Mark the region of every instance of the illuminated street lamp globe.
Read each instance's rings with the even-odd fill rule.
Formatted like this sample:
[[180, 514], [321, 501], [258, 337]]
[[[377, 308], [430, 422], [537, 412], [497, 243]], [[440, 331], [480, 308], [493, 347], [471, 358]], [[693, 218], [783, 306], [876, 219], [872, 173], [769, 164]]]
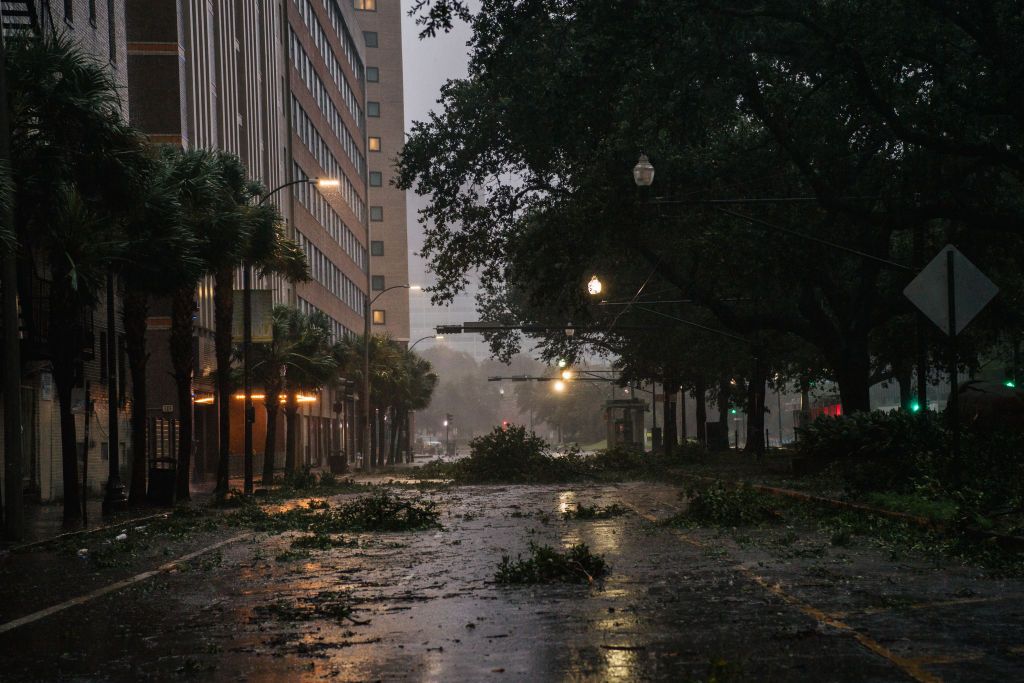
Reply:
[[560, 393], [564, 391], [566, 387], [565, 383], [561, 380], [554, 381], [553, 390]]
[[588, 283], [587, 288], [590, 295], [597, 295], [601, 293], [602, 289], [602, 284], [596, 275], [593, 275]]
[[645, 154], [641, 154], [637, 163], [633, 169], [633, 176], [635, 183], [638, 187], [649, 187], [653, 182], [655, 170], [648, 158]]
[[561, 372], [561, 376], [562, 380], [567, 381], [573, 379], [573, 373], [570, 369], [566, 369]]

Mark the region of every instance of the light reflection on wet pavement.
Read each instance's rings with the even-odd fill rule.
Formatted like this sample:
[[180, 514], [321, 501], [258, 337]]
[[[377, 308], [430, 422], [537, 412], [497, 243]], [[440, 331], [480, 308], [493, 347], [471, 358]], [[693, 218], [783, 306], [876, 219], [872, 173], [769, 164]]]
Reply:
[[[930, 610], [873, 610], [892, 589], [911, 602], [974, 596], [1024, 595], [1024, 581], [983, 581], [967, 569], [938, 574], [923, 563], [893, 563], [876, 552], [830, 553], [818, 558], [782, 557], [756, 545], [741, 546], [715, 529], [682, 533], [653, 526], [646, 517], [668, 517], [681, 507], [678, 487], [645, 483], [566, 486], [464, 487], [424, 494], [441, 503], [443, 531], [344, 535], [360, 545], [313, 552], [305, 559], [277, 561], [296, 534], [258, 535], [220, 550], [219, 562], [194, 562], [177, 571], [0, 635], [0, 659], [4, 680], [174, 680], [303, 681], [324, 680], [525, 681], [548, 680], [704, 680], [714, 673], [721, 680], [909, 680], [914, 671], [946, 680], [1008, 680], [1020, 672], [1024, 601], [980, 602]], [[531, 541], [565, 547], [582, 542], [609, 561], [612, 573], [602, 586], [497, 586], [492, 579], [500, 557], [524, 552]], [[833, 614], [840, 612], [853, 625], [849, 631], [825, 624], [752, 579], [752, 573]], [[561, 513], [579, 504], [624, 504], [639, 513], [601, 520], [563, 520]], [[854, 637], [859, 628], [894, 652], [902, 666], [871, 651]], [[352, 612], [331, 612], [339, 604]]]

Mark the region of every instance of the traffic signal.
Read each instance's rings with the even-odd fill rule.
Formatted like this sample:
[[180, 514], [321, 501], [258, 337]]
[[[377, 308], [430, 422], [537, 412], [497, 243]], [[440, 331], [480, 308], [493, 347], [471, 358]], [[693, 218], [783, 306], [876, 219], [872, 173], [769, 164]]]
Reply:
[[1011, 379], [1009, 379], [1004, 382], [1005, 386], [1009, 388], [1016, 388], [1016, 383]]
[[507, 420], [503, 420], [502, 423], [502, 431], [507, 431], [511, 423]]
[[921, 407], [920, 403], [916, 400], [913, 400], [910, 405], [910, 409], [912, 413], [916, 413], [920, 411]]

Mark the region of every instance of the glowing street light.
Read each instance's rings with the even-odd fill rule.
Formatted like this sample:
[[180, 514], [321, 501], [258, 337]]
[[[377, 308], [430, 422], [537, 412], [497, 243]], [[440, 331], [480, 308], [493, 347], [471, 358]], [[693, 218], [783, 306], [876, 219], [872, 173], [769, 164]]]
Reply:
[[592, 275], [592, 277], [588, 283], [587, 288], [589, 294], [593, 296], [599, 295], [602, 291], [603, 287], [601, 282], [596, 275]]
[[564, 392], [566, 388], [565, 382], [561, 380], [554, 381], [553, 387], [554, 391], [560, 393]]
[[570, 369], [566, 369], [561, 372], [561, 377], [563, 381], [568, 381], [573, 380], [574, 374]]
[[336, 178], [315, 178], [315, 184], [320, 188], [338, 188], [340, 185], [340, 180]]

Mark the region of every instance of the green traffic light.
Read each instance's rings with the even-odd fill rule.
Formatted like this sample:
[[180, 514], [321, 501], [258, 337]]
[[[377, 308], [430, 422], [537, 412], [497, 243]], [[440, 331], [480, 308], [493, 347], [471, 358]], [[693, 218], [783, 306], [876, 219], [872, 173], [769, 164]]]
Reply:
[[731, 413], [729, 414], [737, 414], [737, 409], [735, 408], [731, 408], [729, 412]]
[[918, 401], [913, 401], [910, 406], [911, 412], [915, 413], [920, 411], [921, 407]]
[[1005, 386], [1011, 388], [1016, 388], [1016, 383], [1012, 380], [1006, 380], [1004, 383]]

